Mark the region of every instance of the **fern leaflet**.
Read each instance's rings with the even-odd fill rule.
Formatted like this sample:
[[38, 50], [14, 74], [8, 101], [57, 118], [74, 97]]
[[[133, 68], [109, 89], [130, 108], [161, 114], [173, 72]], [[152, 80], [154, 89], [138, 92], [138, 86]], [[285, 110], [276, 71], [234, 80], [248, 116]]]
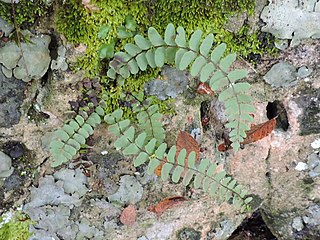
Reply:
[[[163, 142], [158, 146], [155, 144], [159, 141], [154, 138], [147, 140], [147, 132], [143, 131], [137, 134], [135, 127], [131, 126], [130, 121], [121, 119], [121, 110], [118, 110], [113, 113], [109, 114], [104, 118], [109, 125], [109, 131], [113, 132], [118, 138], [113, 145], [125, 155], [130, 155], [134, 158], [133, 162], [136, 167], [146, 163], [148, 164], [147, 173], [151, 175], [159, 165], [163, 164], [161, 171], [161, 177], [164, 181], [170, 178], [175, 184], [182, 179], [182, 183], [186, 186], [190, 184], [193, 179], [193, 186], [196, 188], [201, 188], [211, 196], [216, 196], [220, 202], [232, 200], [235, 205], [243, 211], [250, 209], [249, 204], [253, 198], [247, 196], [248, 193], [234, 180], [226, 174], [224, 170], [218, 172], [216, 163], [212, 163], [207, 159], [201, 160], [200, 164], [196, 165], [196, 154], [193, 150], [187, 157], [186, 149], [182, 149], [176, 158], [176, 147], [174, 144], [169, 150], [167, 144]], [[187, 161], [185, 162], [186, 157]]]
[[145, 71], [148, 65], [152, 68], [161, 67], [166, 63], [175, 63], [177, 69], [183, 70], [189, 68], [192, 76], [199, 77], [201, 82], [208, 82], [211, 89], [215, 92], [220, 92], [218, 99], [224, 103], [226, 107], [226, 114], [229, 120], [227, 127], [231, 129], [230, 138], [234, 150], [237, 151], [245, 137], [250, 124], [254, 119], [249, 115], [255, 111], [250, 97], [245, 94], [249, 89], [251, 85], [239, 81], [247, 76], [247, 71], [238, 69], [231, 71], [228, 70], [236, 59], [236, 54], [229, 54], [223, 58], [227, 46], [223, 43], [217, 46], [212, 51], [214, 39], [212, 34], [207, 35], [201, 43], [202, 32], [198, 30], [191, 35], [190, 40], [186, 39], [185, 30], [179, 26], [176, 31], [172, 24], [169, 24], [166, 29], [164, 39], [153, 27], [149, 28], [147, 39], [140, 35], [134, 36], [135, 44], [128, 43], [125, 47], [126, 52], [117, 52], [114, 59], [110, 62], [108, 76], [115, 80], [119, 74], [121, 82], [132, 74], [136, 74], [139, 70]]
[[71, 160], [77, 153], [80, 150], [81, 146], [85, 144], [87, 138], [92, 135], [94, 130], [95, 126], [101, 122], [101, 116], [105, 115], [103, 108], [99, 106], [95, 108], [95, 111], [88, 116], [84, 116], [78, 115], [67, 123], [60, 129], [54, 132], [54, 140], [50, 144], [50, 152], [54, 161], [51, 164], [52, 167], [56, 167]]

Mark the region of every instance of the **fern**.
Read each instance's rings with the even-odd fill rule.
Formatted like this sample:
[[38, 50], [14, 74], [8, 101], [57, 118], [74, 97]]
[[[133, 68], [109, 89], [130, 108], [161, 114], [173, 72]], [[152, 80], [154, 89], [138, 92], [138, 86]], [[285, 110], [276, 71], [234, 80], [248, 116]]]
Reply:
[[53, 158], [53, 162], [51, 164], [52, 167], [56, 167], [71, 160], [77, 153], [80, 150], [81, 146], [85, 144], [86, 140], [89, 136], [93, 134], [93, 130], [95, 126], [101, 122], [101, 116], [105, 115], [103, 108], [99, 106], [95, 108], [95, 111], [88, 116], [84, 111], [83, 114], [85, 116], [78, 115], [67, 123], [59, 130], [55, 131], [54, 136], [55, 140], [50, 143], [50, 152]]
[[[242, 212], [250, 208], [249, 204], [253, 198], [247, 196], [247, 191], [233, 179], [227, 175], [225, 171], [217, 171], [217, 163], [212, 163], [207, 159], [201, 160], [200, 164], [196, 165], [196, 153], [192, 152], [186, 156], [186, 149], [182, 149], [176, 158], [176, 147], [175, 145], [168, 149], [167, 144], [162, 141], [157, 147], [158, 140], [154, 138], [147, 139], [147, 132], [143, 131], [137, 133], [136, 128], [132, 126], [130, 120], [126, 119], [122, 120], [123, 111], [119, 109], [112, 113], [105, 116], [105, 120], [109, 125], [109, 131], [113, 133], [118, 137], [114, 144], [117, 150], [121, 150], [124, 155], [133, 156], [134, 160], [133, 162], [135, 167], [148, 163], [147, 173], [151, 175], [155, 170], [159, 166], [164, 162], [161, 171], [161, 179], [166, 180], [170, 179], [175, 183], [179, 182], [181, 178], [183, 183], [186, 187], [191, 183], [192, 179], [194, 188], [201, 188], [211, 196], [217, 196], [220, 202], [232, 200], [233, 204], [241, 209]], [[184, 162], [187, 157], [187, 163]]]
[[214, 36], [210, 34], [204, 37], [202, 42], [202, 33], [199, 29], [191, 35], [190, 40], [186, 39], [185, 31], [181, 26], [176, 29], [170, 24], [166, 27], [164, 38], [151, 26], [148, 31], [148, 39], [138, 34], [134, 38], [135, 44], [129, 43], [125, 45], [125, 52], [117, 52], [113, 60], [110, 62], [107, 76], [113, 79], [117, 79], [121, 83], [132, 74], [136, 74], [140, 71], [145, 71], [149, 65], [151, 68], [162, 67], [165, 63], [174, 64], [180, 70], [190, 69], [191, 76], [198, 77], [201, 82], [208, 82], [212, 90], [216, 92], [220, 92], [218, 99], [224, 103], [226, 110], [225, 112], [230, 122], [225, 126], [231, 129], [230, 134], [233, 150], [238, 151], [241, 143], [246, 136], [246, 131], [250, 129], [249, 124], [254, 120], [251, 115], [255, 110], [252, 104], [252, 99], [244, 93], [249, 90], [250, 86], [247, 82], [238, 82], [247, 76], [247, 71], [239, 69], [231, 71], [228, 70], [236, 59], [236, 54], [229, 54], [225, 57], [226, 45], [223, 43], [217, 46], [212, 50], [214, 40]]

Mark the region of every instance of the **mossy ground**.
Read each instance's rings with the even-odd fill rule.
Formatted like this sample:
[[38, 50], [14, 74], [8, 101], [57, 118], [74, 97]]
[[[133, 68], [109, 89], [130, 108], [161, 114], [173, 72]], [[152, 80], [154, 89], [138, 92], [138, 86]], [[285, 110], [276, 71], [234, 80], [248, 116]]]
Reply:
[[[32, 224], [32, 222], [28, 217], [23, 214], [19, 212], [16, 212], [9, 222], [8, 222], [4, 224], [0, 227], [0, 240], [24, 240], [28, 239], [31, 235], [31, 234], [28, 229], [29, 229], [30, 224]], [[0, 223], [4, 220], [0, 217]]]
[[[251, 0], [239, 1], [241, 0], [215, 1], [217, 0], [204, 1], [194, 0], [190, 1], [178, 0], [174, 1], [170, 0], [149, 1], [133, 0], [128, 1], [124, 0], [115, 0], [106, 2], [101, 0], [91, 1], [90, 4], [100, 10], [91, 10], [84, 6], [80, 0], [68, 0], [62, 5], [57, 15], [56, 20], [57, 27], [60, 32], [66, 36], [67, 40], [76, 43], [83, 43], [87, 46], [86, 55], [79, 59], [76, 65], [76, 69], [85, 69], [88, 77], [100, 77], [102, 83], [105, 83], [105, 88], [103, 94], [108, 97], [107, 104], [110, 108], [107, 112], [111, 111], [119, 107], [119, 98], [122, 92], [127, 91], [138, 91], [142, 89], [144, 83], [157, 76], [160, 70], [149, 70], [130, 78], [121, 86], [109, 81], [105, 76], [105, 70], [108, 62], [99, 60], [98, 51], [102, 44], [107, 43], [111, 43], [117, 36], [117, 30], [119, 26], [123, 25], [126, 16], [132, 16], [138, 25], [138, 32], [144, 34], [149, 26], [154, 26], [161, 33], [163, 32], [168, 23], [172, 22], [176, 26], [183, 26], [189, 35], [193, 29], [201, 29], [205, 34], [214, 33], [216, 43], [226, 42], [228, 48], [228, 52], [235, 52], [245, 57], [251, 55], [261, 54], [266, 51], [271, 51], [270, 45], [263, 45], [259, 33], [253, 33], [249, 34], [249, 26], [245, 23], [236, 34], [224, 28], [230, 16], [246, 13], [248, 15], [253, 14], [255, 1]], [[108, 36], [103, 39], [98, 39], [98, 34], [99, 28], [103, 25], [108, 25], [110, 29]], [[121, 50], [126, 43], [133, 39], [117, 39], [115, 47], [115, 51]], [[169, 109], [167, 102], [162, 102], [160, 108], [165, 111]]]

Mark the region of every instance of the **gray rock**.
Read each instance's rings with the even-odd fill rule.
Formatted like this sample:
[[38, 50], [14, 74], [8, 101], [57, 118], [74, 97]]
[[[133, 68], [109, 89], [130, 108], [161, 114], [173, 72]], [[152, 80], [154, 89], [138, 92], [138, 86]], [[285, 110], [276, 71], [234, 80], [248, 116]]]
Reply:
[[318, 155], [314, 153], [313, 153], [309, 155], [308, 158], [308, 165], [309, 169], [313, 169], [319, 165], [320, 165], [320, 159]]
[[21, 114], [19, 110], [21, 104], [23, 100], [25, 86], [25, 83], [21, 81], [14, 78], [6, 78], [0, 70], [0, 127], [10, 127], [15, 124], [19, 122]]
[[303, 217], [303, 221], [309, 226], [320, 226], [320, 205], [313, 205], [308, 208], [308, 212], [306, 216]]
[[66, 71], [68, 68], [68, 66], [65, 60], [65, 58], [66, 48], [62, 45], [58, 47], [58, 55], [57, 59], [53, 59], [51, 63], [51, 68], [52, 70], [56, 70], [61, 69], [62, 71]]
[[33, 36], [27, 32], [23, 32], [23, 34], [29, 34], [30, 36], [31, 43], [21, 43], [21, 49], [13, 42], [9, 42], [4, 45], [0, 50], [0, 63], [7, 69], [3, 72], [8, 75], [8, 71], [12, 69], [15, 78], [20, 79], [26, 82], [30, 81], [33, 79], [38, 79], [42, 77], [46, 72], [49, 66], [51, 60], [49, 51], [48, 47], [51, 40], [49, 36], [45, 35], [39, 36]]
[[280, 50], [286, 50], [284, 49], [288, 48], [289, 44], [288, 45], [288, 40], [284, 39], [277, 39], [274, 43], [276, 48], [278, 48]]
[[108, 198], [111, 202], [122, 205], [129, 204], [134, 204], [138, 202], [142, 198], [143, 192], [143, 188], [140, 183], [139, 183], [135, 177], [128, 175], [124, 175], [123, 177], [122, 175], [120, 182], [120, 186], [117, 192]]
[[166, 100], [168, 97], [175, 98], [180, 94], [184, 92], [187, 88], [187, 86], [191, 77], [190, 74], [185, 71], [181, 71], [170, 67], [168, 66], [164, 66], [162, 70], [162, 75], [163, 75], [165, 79], [164, 80], [160, 79], [155, 79], [147, 83], [146, 83], [144, 87], [147, 94], [149, 95], [153, 95], [157, 96], [158, 99], [162, 100]]
[[[0, 17], [0, 30], [2, 30], [2, 32], [3, 32], [5, 36], [7, 36], [11, 33], [14, 28], [14, 27], [5, 21], [5, 20]], [[12, 1], [10, 0], [9, 0], [10, 2]]]
[[[7, 3], [11, 3], [11, 0], [0, 0], [1, 1]], [[13, 0], [13, 3], [18, 3], [20, 1], [18, 0]]]
[[292, 222], [292, 226], [295, 230], [300, 231], [304, 228], [303, 222], [301, 217], [295, 217]]
[[4, 153], [0, 151], [0, 178], [3, 178], [8, 177], [12, 174], [14, 170], [12, 166], [12, 162], [10, 157]]
[[282, 61], [280, 61], [280, 62], [272, 66], [272, 67], [263, 78], [265, 81], [274, 87], [278, 88], [283, 87], [290, 87], [295, 85], [298, 81], [297, 79], [296, 68], [292, 65], [286, 62]]
[[312, 69], [305, 66], [303, 66], [299, 68], [297, 72], [298, 79], [299, 78], [305, 78], [309, 76], [312, 72], [313, 71]]
[[320, 133], [320, 129], [319, 125], [320, 119], [320, 93], [319, 89], [308, 89], [302, 92], [301, 92], [300, 96], [295, 99], [295, 101], [298, 105], [303, 111], [303, 112], [299, 117], [300, 131], [300, 135], [304, 136], [302, 135], [316, 134]]

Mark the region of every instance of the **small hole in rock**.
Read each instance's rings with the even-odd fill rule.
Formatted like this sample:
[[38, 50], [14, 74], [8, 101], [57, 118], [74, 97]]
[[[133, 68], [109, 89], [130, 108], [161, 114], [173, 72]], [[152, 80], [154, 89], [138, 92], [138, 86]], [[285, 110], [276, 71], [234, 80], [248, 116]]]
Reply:
[[251, 217], [245, 219], [237, 229], [236, 229], [228, 240], [242, 240], [246, 239], [259, 240], [257, 239], [264, 240], [275, 240], [277, 239], [272, 233], [264, 221], [259, 210], [255, 212], [254, 212]]
[[289, 124], [286, 110], [284, 107], [283, 103], [279, 102], [281, 101], [276, 100], [276, 101], [268, 103], [266, 108], [267, 112], [267, 117], [269, 120], [275, 117], [277, 117], [277, 123], [276, 128], [280, 128], [285, 131], [287, 131], [289, 127]]

